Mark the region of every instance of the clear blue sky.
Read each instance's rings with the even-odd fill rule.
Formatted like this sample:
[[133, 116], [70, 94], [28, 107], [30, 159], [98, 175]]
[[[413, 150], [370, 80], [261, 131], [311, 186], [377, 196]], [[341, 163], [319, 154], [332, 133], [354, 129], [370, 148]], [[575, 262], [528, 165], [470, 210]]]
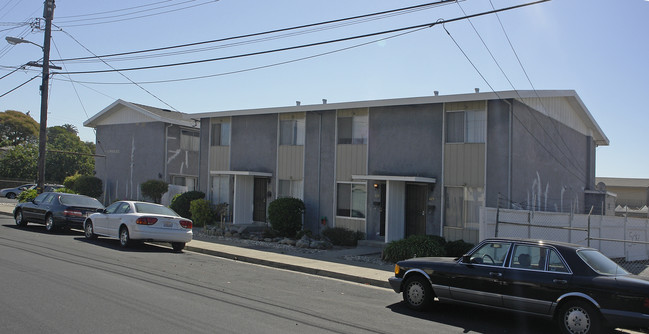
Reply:
[[[376, 37], [277, 53], [170, 68], [123, 72], [133, 82], [161, 81], [204, 76], [210, 77], [194, 80], [134, 85], [118, 73], [55, 75], [51, 83], [48, 125], [74, 124], [84, 141], [95, 141], [93, 130], [83, 127], [83, 122], [118, 99], [191, 113], [294, 105], [296, 100], [306, 104], [319, 104], [325, 97], [330, 103], [432, 95], [435, 90], [443, 94], [471, 93], [477, 87], [482, 91], [532, 88], [516, 58], [515, 51], [535, 89], [570, 89], [576, 91], [610, 140], [610, 146], [597, 148], [597, 176], [649, 178], [649, 157], [647, 153], [649, 114], [644, 100], [649, 91], [649, 41], [649, 2], [644, 0], [554, 0], [543, 3], [471, 20], [481, 37], [466, 20], [445, 25], [458, 47], [440, 25], [405, 35], [334, 53], [324, 54], [381, 38]], [[117, 0], [113, 1], [57, 0], [53, 22], [64, 31], [54, 28], [51, 59], [83, 57], [116, 53], [211, 40], [330, 20], [420, 4], [427, 1], [347, 0], [311, 1], [285, 0], [267, 1], [255, 0]], [[455, 18], [492, 9], [488, 0], [468, 0], [407, 14], [293, 36], [236, 45], [208, 44], [205, 51], [150, 58], [106, 60], [113, 68], [128, 68], [223, 57], [299, 45]], [[42, 45], [43, 33], [16, 24], [42, 15], [43, 1], [3, 0], [0, 6], [0, 77], [10, 73], [10, 67], [41, 59], [42, 52], [38, 47], [26, 44], [10, 46], [4, 41], [6, 36], [21, 37]], [[40, 99], [38, 78], [0, 99], [0, 111], [11, 109], [30, 113], [39, 122]], [[39, 69], [19, 70], [0, 80], [0, 95], [37, 75]], [[69, 72], [111, 69], [105, 63], [56, 62]], [[526, 3], [521, 0], [491, 0], [495, 9]], [[488, 82], [484, 81], [462, 53], [468, 56]], [[484, 41], [506, 75], [496, 65], [480, 38]], [[511, 41], [513, 52], [500, 25], [500, 21]], [[233, 74], [224, 73], [249, 70]]]

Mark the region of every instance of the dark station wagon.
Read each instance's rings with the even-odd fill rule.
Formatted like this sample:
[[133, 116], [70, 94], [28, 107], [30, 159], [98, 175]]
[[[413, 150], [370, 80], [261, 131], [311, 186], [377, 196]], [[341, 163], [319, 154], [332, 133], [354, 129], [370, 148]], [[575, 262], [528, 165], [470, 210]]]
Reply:
[[425, 310], [435, 302], [454, 302], [543, 316], [555, 320], [563, 333], [598, 333], [606, 327], [649, 327], [649, 278], [631, 274], [596, 249], [572, 244], [550, 241], [498, 238], [484, 240], [461, 258], [445, 258], [439, 257], [415, 258], [398, 262], [395, 266], [395, 276], [388, 279], [395, 292], [402, 293], [405, 303], [412, 309]]

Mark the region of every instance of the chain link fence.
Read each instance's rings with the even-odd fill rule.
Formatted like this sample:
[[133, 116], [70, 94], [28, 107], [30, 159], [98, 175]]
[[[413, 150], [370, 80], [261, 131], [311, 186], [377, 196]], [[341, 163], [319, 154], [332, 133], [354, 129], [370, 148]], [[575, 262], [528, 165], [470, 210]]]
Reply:
[[539, 239], [566, 242], [596, 248], [632, 273], [649, 277], [649, 219], [624, 216], [602, 215], [593, 214], [594, 211], [592, 207], [589, 214], [580, 214], [561, 212], [549, 212], [529, 210], [494, 208], [484, 208], [481, 214], [480, 240], [490, 237], [505, 237]]

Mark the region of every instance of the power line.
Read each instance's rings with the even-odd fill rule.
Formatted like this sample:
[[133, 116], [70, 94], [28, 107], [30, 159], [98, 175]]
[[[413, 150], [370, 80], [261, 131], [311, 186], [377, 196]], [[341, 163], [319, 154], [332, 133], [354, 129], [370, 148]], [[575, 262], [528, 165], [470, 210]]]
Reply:
[[[140, 85], [136, 83], [131, 79], [120, 71], [121, 70], [114, 69], [111, 65], [106, 62], [102, 60], [106, 66], [107, 66], [113, 69], [112, 72], [116, 72], [129, 81], [156, 99], [172, 109], [176, 111], [178, 111], [178, 110], [157, 96], [151, 92]], [[61, 29], [62, 33], [63, 32], [71, 38], [88, 52], [92, 54], [94, 54], [94, 53], [82, 44], [73, 36], [66, 31], [65, 31]], [[60, 73], [63, 74], [67, 74], [65, 73]]]
[[253, 37], [289, 31], [314, 27], [347, 21], [355, 20], [398, 12], [418, 9], [433, 6], [442, 5], [454, 2], [457, 0], [442, 0], [435, 2], [427, 3], [413, 6], [378, 12], [332, 20], [284, 28], [261, 32], [223, 38], [205, 41], [189, 43], [165, 47], [154, 48], [142, 50], [117, 53], [102, 55], [95, 57], [82, 57], [54, 60], [55, 61], [73, 61], [100, 58], [114, 57], [119, 56], [137, 54], [181, 48], [206, 44], [209, 44]]
[[[97, 20], [108, 19], [127, 16], [150, 11], [156, 10], [158, 9], [171, 7], [189, 3], [197, 1], [198, 0], [186, 0], [177, 4], [171, 4], [162, 6], [155, 8], [146, 9], [135, 11], [135, 12], [109, 16], [96, 18], [89, 18], [85, 15], [78, 15], [85, 17], [81, 19], [67, 20], [58, 20], [58, 24], [64, 25], [68, 23], [72, 23], [79, 22]], [[211, 0], [208, 2], [215, 2], [219, 0]], [[120, 11], [119, 9], [115, 12]], [[96, 15], [98, 14], [93, 14]]]
[[[367, 42], [339, 49], [313, 55], [290, 60], [244, 69], [220, 73], [214, 74], [183, 78], [175, 79], [151, 81], [138, 82], [138, 84], [152, 84], [176, 82], [203, 79], [212, 77], [216, 77], [241, 73], [268, 68], [315, 58], [340, 52], [386, 40], [417, 32], [428, 28], [430, 27], [424, 27], [416, 30], [404, 32], [396, 35], [374, 40]], [[106, 81], [98, 82], [79, 81], [70, 79], [68, 81], [85, 84], [110, 85], [125, 85], [131, 83], [104, 82]]]
[[[147, 4], [131, 7], [119, 9], [100, 12], [74, 15], [62, 16], [58, 16], [59, 19], [71, 18], [80, 17], [84, 17], [100, 15], [112, 13], [125, 11], [147, 7], [156, 5], [167, 2], [173, 1], [175, 0], [162, 0], [164, 1], [160, 1], [153, 3]], [[123, 15], [127, 15], [129, 14], [125, 14]]]
[[[64, 25], [66, 28], [70, 27], [74, 27], [94, 25], [119, 22], [130, 20], [137, 19], [154, 16], [164, 14], [175, 12], [191, 8], [197, 7], [211, 3], [219, 1], [220, 0], [210, 0], [205, 2], [189, 6], [184, 7], [160, 12], [151, 14], [132, 17], [107, 21], [91, 23]], [[196, 1], [192, 0], [190, 1]]]
[[40, 74], [39, 74], [35, 76], [21, 84], [14, 88], [4, 93], [5, 94], [0, 95], [0, 98], [5, 96], [21, 87], [30, 82], [36, 78], [40, 76]]
[[[142, 70], [180, 66], [195, 64], [218, 61], [254, 56], [280, 52], [317, 46], [365, 38], [386, 34], [395, 33], [427, 27], [432, 27], [440, 22], [433, 22], [431, 23], [421, 24], [412, 26], [394, 29], [372, 33], [348, 37], [325, 41], [275, 49], [236, 55], [182, 62], [165, 64], [118, 69], [86, 71], [68, 72], [62, 72], [56, 74], [90, 74], [116, 72]], [[498, 12], [510, 10], [524, 7], [544, 2], [551, 0], [540, 0], [534, 2], [518, 5], [490, 11], [459, 17], [444, 21], [446, 23], [492, 14]]]

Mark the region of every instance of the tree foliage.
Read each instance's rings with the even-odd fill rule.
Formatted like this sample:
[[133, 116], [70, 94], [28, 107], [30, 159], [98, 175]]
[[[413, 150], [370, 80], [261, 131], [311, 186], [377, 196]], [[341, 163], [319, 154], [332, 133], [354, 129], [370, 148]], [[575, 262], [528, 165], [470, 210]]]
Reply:
[[103, 193], [103, 184], [102, 180], [94, 176], [79, 176], [75, 181], [72, 189], [80, 194], [96, 198], [100, 197]]
[[18, 111], [11, 110], [7, 110], [4, 112], [0, 112], [0, 146], [15, 146], [23, 144], [36, 142], [39, 132], [39, 124], [33, 119], [30, 116]]
[[37, 170], [38, 148], [36, 144], [22, 144], [14, 147], [8, 151], [0, 159], [0, 176], [24, 180], [35, 180], [37, 177]]
[[91, 155], [93, 153], [88, 146], [80, 140], [75, 131], [70, 130], [71, 125], [67, 126], [56, 126], [48, 128], [47, 146], [49, 151], [46, 157], [46, 178], [48, 181], [60, 183], [68, 176], [76, 174], [87, 175], [92, 175], [94, 168], [94, 159]]
[[148, 180], [141, 184], [140, 187], [142, 194], [151, 198], [156, 204], [161, 202], [162, 195], [168, 191], [168, 183], [160, 180]]

